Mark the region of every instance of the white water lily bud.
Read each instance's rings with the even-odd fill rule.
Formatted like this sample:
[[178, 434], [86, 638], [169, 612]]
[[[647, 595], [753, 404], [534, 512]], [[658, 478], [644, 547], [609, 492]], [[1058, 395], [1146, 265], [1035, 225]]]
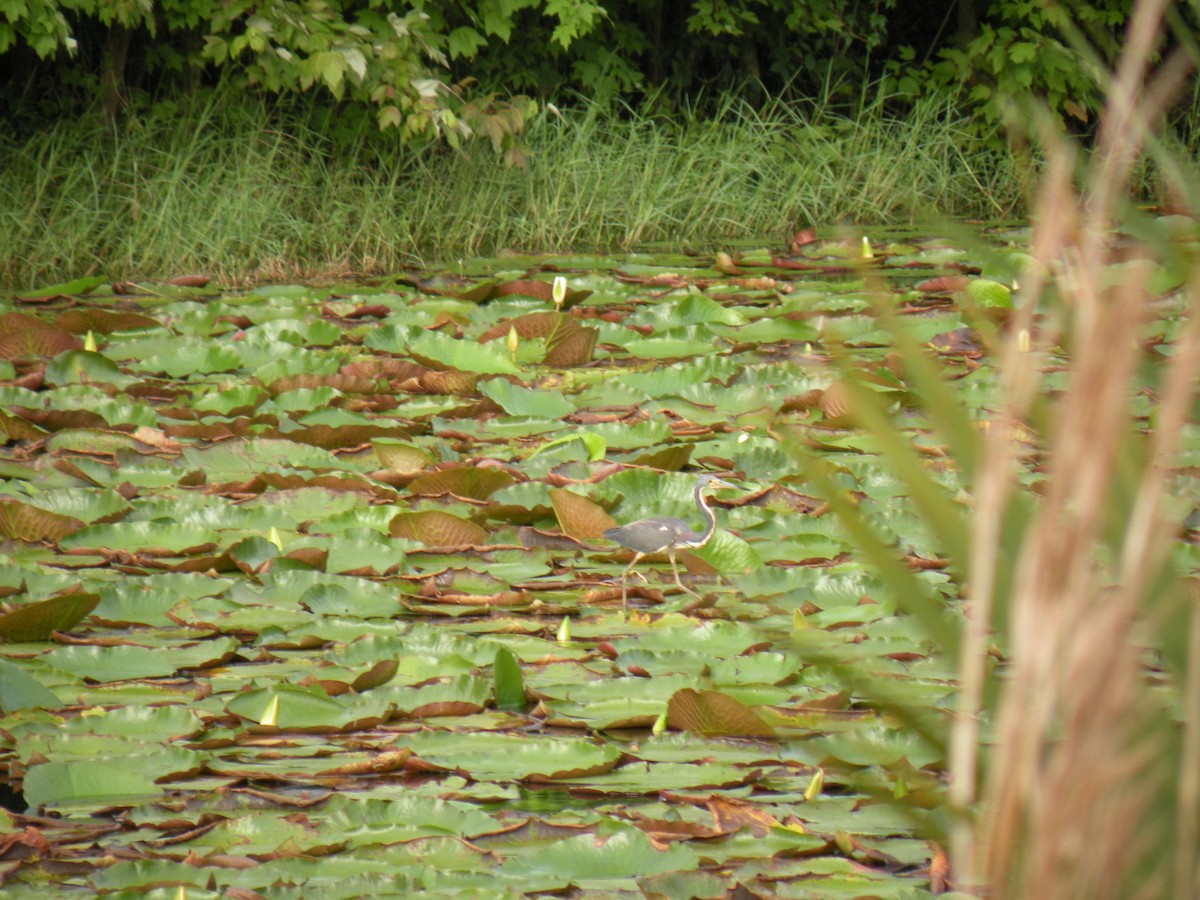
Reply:
[[563, 276], [556, 276], [553, 281], [552, 294], [552, 298], [556, 309], [561, 310], [563, 304], [565, 300], [567, 289], [567, 279]]
[[824, 778], [824, 774], [823, 769], [817, 768], [813, 774], [809, 782], [804, 791], [804, 796], [805, 800], [810, 802], [820, 795], [823, 788]]

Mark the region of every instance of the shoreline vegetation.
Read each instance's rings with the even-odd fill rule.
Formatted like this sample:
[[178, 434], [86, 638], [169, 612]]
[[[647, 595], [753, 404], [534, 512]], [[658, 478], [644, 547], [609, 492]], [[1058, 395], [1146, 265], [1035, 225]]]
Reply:
[[342, 278], [392, 272], [410, 266], [501, 253], [626, 252], [650, 245], [700, 249], [753, 240], [783, 247], [797, 228], [907, 224], [956, 217], [1004, 219], [1022, 210], [1018, 172], [1011, 155], [978, 139], [964, 115], [946, 102], [921, 101], [899, 118], [881, 95], [851, 116], [819, 104], [771, 102], [757, 109], [731, 96], [702, 112], [686, 109], [667, 116], [580, 99], [546, 108], [522, 135], [525, 165], [507, 165], [481, 141], [462, 152], [436, 145], [417, 150], [367, 123], [350, 134], [327, 106], [306, 98], [286, 100], [235, 95], [226, 87], [114, 121], [99, 110], [77, 119], [62, 119], [0, 144], [0, 284], [16, 289], [92, 275], [136, 280], [199, 270], [228, 284]]

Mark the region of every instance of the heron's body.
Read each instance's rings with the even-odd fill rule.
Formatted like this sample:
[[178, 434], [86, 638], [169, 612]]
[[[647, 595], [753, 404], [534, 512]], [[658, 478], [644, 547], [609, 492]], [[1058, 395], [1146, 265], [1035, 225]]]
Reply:
[[699, 476], [692, 496], [705, 525], [701, 531], [693, 531], [687, 522], [675, 517], [652, 517], [622, 526], [608, 529], [603, 532], [604, 537], [634, 551], [634, 557], [622, 574], [622, 603], [627, 606], [627, 576], [638, 561], [648, 554], [664, 551], [668, 554], [676, 584], [686, 592], [697, 596], [696, 592], [685, 586], [680, 579], [675, 557], [676, 550], [697, 548], [707, 544], [715, 532], [716, 526], [715, 516], [705, 501], [704, 492], [709, 487], [734, 487], [714, 474], [708, 473]]

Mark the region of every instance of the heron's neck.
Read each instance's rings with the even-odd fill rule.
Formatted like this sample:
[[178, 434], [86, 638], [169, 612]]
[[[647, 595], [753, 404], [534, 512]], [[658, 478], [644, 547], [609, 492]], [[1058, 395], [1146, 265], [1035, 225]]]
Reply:
[[716, 523], [715, 515], [707, 504], [703, 494], [706, 484], [697, 484], [694, 490], [694, 498], [698, 511], [704, 522], [704, 526], [700, 532], [706, 541], [715, 529]]

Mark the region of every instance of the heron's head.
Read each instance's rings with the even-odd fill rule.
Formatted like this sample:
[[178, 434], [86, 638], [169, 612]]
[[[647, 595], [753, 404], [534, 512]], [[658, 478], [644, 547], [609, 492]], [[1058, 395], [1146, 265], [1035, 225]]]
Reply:
[[717, 473], [703, 473], [698, 476], [697, 481], [698, 485], [705, 488], [736, 488], [736, 485], [724, 480]]

